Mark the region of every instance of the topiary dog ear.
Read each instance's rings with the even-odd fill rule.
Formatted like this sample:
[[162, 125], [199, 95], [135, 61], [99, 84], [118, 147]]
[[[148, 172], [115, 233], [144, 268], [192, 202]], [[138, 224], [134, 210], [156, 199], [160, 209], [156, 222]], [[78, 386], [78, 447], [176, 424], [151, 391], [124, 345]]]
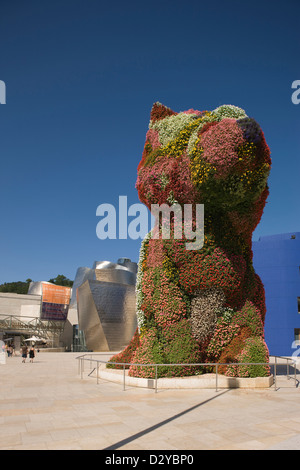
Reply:
[[151, 122], [153, 123], [159, 120], [163, 119], [168, 116], [175, 115], [179, 114], [173, 111], [169, 108], [158, 102], [157, 102], [153, 104], [151, 112], [150, 117]]

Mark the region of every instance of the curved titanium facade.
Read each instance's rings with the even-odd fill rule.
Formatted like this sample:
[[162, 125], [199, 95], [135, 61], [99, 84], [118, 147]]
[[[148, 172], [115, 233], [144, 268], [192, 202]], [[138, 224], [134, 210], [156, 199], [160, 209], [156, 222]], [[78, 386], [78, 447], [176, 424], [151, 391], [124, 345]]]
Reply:
[[117, 263], [112, 263], [108, 261], [95, 262], [92, 270], [94, 274], [94, 279], [90, 278], [91, 273], [77, 289], [77, 305], [79, 329], [84, 332], [86, 345], [89, 350], [98, 351], [117, 351], [125, 347], [130, 341], [137, 327], [135, 293], [135, 288], [137, 265], [129, 260], [128, 267]]
[[95, 274], [93, 269], [85, 267], [79, 267], [77, 270], [73, 284], [71, 299], [70, 304], [70, 308], [76, 308], [77, 306], [77, 288], [84, 282], [88, 279], [93, 280], [95, 279]]
[[108, 282], [114, 282], [123, 284], [134, 285], [136, 280], [136, 275], [130, 271], [125, 268], [120, 268], [113, 266], [104, 265], [96, 268], [95, 271], [96, 280]]
[[50, 284], [49, 282], [41, 281], [31, 281], [29, 286], [28, 293], [26, 294], [34, 295], [38, 295], [42, 296], [42, 286], [44, 283], [49, 284]]

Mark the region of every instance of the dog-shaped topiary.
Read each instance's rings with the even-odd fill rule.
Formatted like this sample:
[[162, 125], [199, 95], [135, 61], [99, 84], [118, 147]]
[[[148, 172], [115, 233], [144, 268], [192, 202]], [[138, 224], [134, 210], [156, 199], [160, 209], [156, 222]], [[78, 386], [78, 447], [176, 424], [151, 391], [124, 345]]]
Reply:
[[[121, 353], [111, 358], [112, 362], [132, 362], [129, 371], [130, 376], [153, 377], [156, 372], [154, 366], [142, 367], [133, 364], [186, 364], [182, 366], [164, 366], [158, 368], [158, 376], [182, 376], [196, 373], [195, 363], [268, 362], [268, 350], [264, 340], [265, 296], [264, 288], [258, 275], [254, 272], [252, 260], [252, 234], [261, 218], [268, 194], [267, 181], [271, 166], [270, 151], [260, 126], [240, 108], [230, 105], [223, 105], [212, 111], [201, 112], [193, 110], [177, 113], [159, 103], [155, 103], [152, 108], [150, 122], [143, 153], [139, 166], [136, 186], [140, 200], [151, 210], [152, 205], [176, 204], [183, 208], [187, 204], [204, 204], [204, 243], [200, 249], [186, 249], [186, 239], [171, 237], [167, 239], [155, 237], [150, 233], [144, 240], [141, 247], [136, 289], [138, 329], [132, 343]], [[253, 376], [268, 375], [269, 369], [264, 366], [232, 366], [220, 368], [224, 373], [232, 376]], [[157, 230], [161, 229], [157, 220]]]

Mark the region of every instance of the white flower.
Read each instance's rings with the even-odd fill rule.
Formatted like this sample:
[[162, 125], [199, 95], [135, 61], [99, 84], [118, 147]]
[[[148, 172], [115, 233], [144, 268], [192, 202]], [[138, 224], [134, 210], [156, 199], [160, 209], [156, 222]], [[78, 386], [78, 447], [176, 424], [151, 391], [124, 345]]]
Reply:
[[136, 311], [138, 327], [139, 332], [145, 321], [145, 316], [143, 311], [141, 307], [143, 302], [142, 284], [143, 274], [143, 269], [142, 267], [146, 252], [146, 246], [145, 246], [148, 242], [152, 235], [152, 231], [150, 231], [145, 237], [141, 245], [139, 258], [138, 267], [135, 290], [136, 294]]
[[194, 120], [196, 114], [191, 114], [179, 113], [179, 114], [165, 117], [167, 118], [156, 121], [153, 124], [150, 120], [149, 128], [152, 129], [157, 130], [159, 134], [159, 139], [161, 143], [162, 147], [164, 147], [170, 142], [175, 139], [178, 135], [188, 124]]
[[245, 112], [242, 108], [237, 107], [233, 105], [222, 105], [211, 112], [220, 120], [221, 120], [225, 118], [232, 118], [237, 119], [247, 117], [247, 116]]

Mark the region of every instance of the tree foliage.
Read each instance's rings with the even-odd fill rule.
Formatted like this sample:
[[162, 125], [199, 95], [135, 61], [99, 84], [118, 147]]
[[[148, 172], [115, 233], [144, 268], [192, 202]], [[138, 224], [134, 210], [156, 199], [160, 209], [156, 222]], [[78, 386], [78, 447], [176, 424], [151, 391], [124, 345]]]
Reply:
[[[33, 280], [29, 278], [24, 281], [6, 282], [0, 285], [0, 292], [4, 293], [8, 293], [27, 294], [28, 292], [29, 286], [31, 281]], [[49, 282], [53, 283], [53, 284], [62, 286], [71, 287], [73, 286], [73, 281], [61, 274], [60, 274], [55, 277], [56, 278], [49, 279], [48, 283]]]
[[64, 286], [68, 287], [72, 287], [73, 285], [73, 281], [64, 276], [65, 275], [60, 274], [53, 278], [48, 281], [56, 285]]
[[27, 294], [28, 292], [29, 285], [31, 281], [31, 279], [27, 279], [24, 283], [24, 281], [18, 281], [14, 282], [4, 283], [0, 285], [0, 292], [4, 292], [3, 293], [7, 292], [21, 294]]

